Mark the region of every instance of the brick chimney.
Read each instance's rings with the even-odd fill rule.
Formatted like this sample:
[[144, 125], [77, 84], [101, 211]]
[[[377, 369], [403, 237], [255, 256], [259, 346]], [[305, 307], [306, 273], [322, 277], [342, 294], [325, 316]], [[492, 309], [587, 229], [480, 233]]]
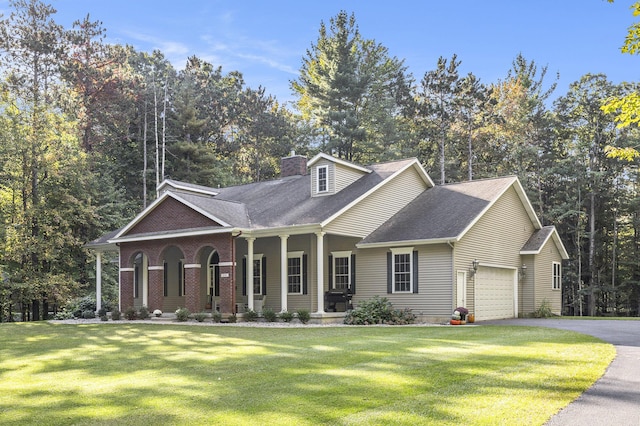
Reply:
[[291, 151], [290, 156], [281, 159], [281, 176], [282, 178], [290, 176], [301, 175], [307, 175], [307, 160], [306, 156], [298, 155], [295, 154], [295, 151]]

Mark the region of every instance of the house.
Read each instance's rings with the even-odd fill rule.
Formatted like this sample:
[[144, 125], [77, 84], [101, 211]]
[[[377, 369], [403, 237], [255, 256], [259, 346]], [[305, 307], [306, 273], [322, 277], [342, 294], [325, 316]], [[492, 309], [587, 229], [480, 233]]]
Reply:
[[347, 294], [355, 305], [376, 295], [387, 297], [396, 308], [410, 308], [423, 320], [440, 321], [449, 317], [454, 307], [465, 306], [480, 320], [515, 317], [535, 311], [545, 301], [556, 314], [561, 312], [562, 260], [569, 258], [554, 226], [542, 226], [516, 176], [436, 186], [416, 158], [362, 166], [321, 153], [311, 159], [295, 154], [283, 159], [280, 179], [224, 188], [211, 188], [166, 179], [159, 187], [159, 198], [121, 229], [88, 245], [98, 252], [117, 247], [120, 261], [120, 308], [146, 306], [151, 310], [172, 311], [183, 305], [193, 312], [218, 309], [224, 316], [250, 309], [260, 311], [266, 307], [278, 312], [308, 309], [317, 320], [342, 316], [329, 310], [345, 311]]

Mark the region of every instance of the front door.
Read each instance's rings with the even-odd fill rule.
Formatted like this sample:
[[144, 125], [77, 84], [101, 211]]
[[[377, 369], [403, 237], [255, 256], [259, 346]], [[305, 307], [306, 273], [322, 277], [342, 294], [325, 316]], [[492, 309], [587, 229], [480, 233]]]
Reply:
[[457, 274], [456, 298], [456, 307], [466, 307], [466, 297], [467, 279], [467, 275], [466, 271], [458, 271]]

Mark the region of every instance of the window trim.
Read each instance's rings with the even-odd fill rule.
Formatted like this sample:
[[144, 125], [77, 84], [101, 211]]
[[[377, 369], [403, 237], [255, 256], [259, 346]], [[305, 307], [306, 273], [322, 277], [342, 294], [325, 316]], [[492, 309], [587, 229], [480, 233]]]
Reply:
[[[552, 261], [552, 290], [561, 290], [562, 288], [562, 267], [561, 262]], [[556, 275], [556, 268], [557, 266], [557, 271], [558, 273]]]
[[[329, 192], [329, 166], [325, 164], [326, 165], [320, 165], [316, 167], [316, 193], [325, 193]], [[324, 170], [324, 179], [321, 180], [324, 184], [325, 188], [321, 190], [320, 170]]]
[[[352, 273], [352, 260], [351, 262], [352, 251], [337, 251], [331, 252], [332, 260], [332, 288], [337, 289], [344, 290], [352, 288], [352, 279], [351, 281]], [[338, 288], [337, 283], [336, 274], [337, 269], [336, 260], [339, 258], [347, 258], [347, 284], [346, 288]]]
[[[409, 294], [413, 293], [414, 285], [414, 268], [415, 268], [413, 256], [414, 247], [400, 247], [398, 248], [391, 248], [392, 261], [391, 264], [392, 269], [391, 274], [391, 286], [392, 294]], [[409, 270], [402, 273], [407, 274], [408, 272], [409, 278], [409, 290], [396, 290], [396, 255], [409, 255]]]
[[[303, 261], [304, 251], [296, 251], [294, 252], [287, 252], [287, 294], [292, 295], [304, 295], [304, 268]], [[295, 258], [299, 259], [299, 265], [300, 269], [299, 276], [299, 282], [300, 290], [297, 292], [291, 292], [291, 285], [290, 278], [296, 275], [289, 275], [289, 259], [295, 259]]]
[[163, 295], [164, 297], [168, 297], [168, 265], [166, 260], [163, 260]]

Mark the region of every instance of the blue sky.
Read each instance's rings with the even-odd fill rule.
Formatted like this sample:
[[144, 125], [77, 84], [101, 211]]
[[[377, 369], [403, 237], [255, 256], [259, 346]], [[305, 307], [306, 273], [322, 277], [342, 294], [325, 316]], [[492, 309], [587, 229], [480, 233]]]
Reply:
[[[70, 27], [72, 22], [89, 14], [92, 20], [101, 20], [107, 31], [107, 42], [127, 43], [142, 51], [161, 50], [177, 69], [183, 69], [187, 56], [195, 55], [222, 67], [224, 72], [235, 70], [242, 72], [248, 85], [255, 88], [260, 84], [281, 101], [293, 101], [288, 82], [296, 78], [305, 52], [317, 39], [320, 21], [327, 22], [340, 11], [354, 12], [362, 35], [368, 39], [374, 39], [388, 48], [391, 55], [403, 59], [416, 80], [435, 67], [438, 56], [450, 57], [455, 52], [461, 62], [462, 75], [472, 71], [486, 84], [505, 77], [518, 52], [541, 66], [548, 65], [550, 77], [560, 72], [560, 81], [556, 96], [565, 93], [571, 83], [587, 73], [604, 73], [614, 82], [639, 81], [640, 56], [623, 55], [619, 52], [628, 26], [635, 21], [629, 8], [633, 1], [617, 0], [613, 5], [603, 0], [540, 0], [534, 1], [506, 0], [444, 0], [385, 1], [321, 0], [252, 1], [204, 0], [50, 0], [58, 12], [55, 18], [58, 23]], [[0, 11], [8, 12], [8, 0], [0, 0]]]

